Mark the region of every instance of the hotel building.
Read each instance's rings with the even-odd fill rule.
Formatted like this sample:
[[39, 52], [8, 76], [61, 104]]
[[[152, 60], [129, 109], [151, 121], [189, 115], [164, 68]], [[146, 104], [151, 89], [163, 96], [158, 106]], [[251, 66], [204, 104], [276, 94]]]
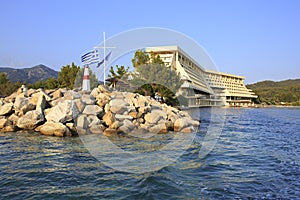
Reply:
[[182, 95], [189, 100], [187, 106], [192, 107], [219, 106], [242, 106], [240, 107], [254, 106], [253, 99], [258, 98], [251, 90], [247, 89], [244, 83], [245, 77], [231, 74], [208, 70], [199, 64], [178, 46], [162, 46], [158, 47], [150, 47], [146, 48], [146, 52], [153, 52], [158, 54], [167, 67], [170, 67], [179, 74], [183, 83], [177, 93], [177, 95]]

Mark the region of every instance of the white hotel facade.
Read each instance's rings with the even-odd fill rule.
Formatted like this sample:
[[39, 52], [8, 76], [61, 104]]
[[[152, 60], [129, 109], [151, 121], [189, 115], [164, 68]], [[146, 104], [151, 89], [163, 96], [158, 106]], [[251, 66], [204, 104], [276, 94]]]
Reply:
[[186, 53], [178, 46], [162, 46], [158, 47], [150, 47], [146, 48], [146, 52], [153, 52], [159, 55], [166, 66], [170, 67], [179, 74], [183, 83], [177, 93], [182, 95], [188, 99], [188, 106], [191, 107], [220, 106], [234, 106], [245, 107], [254, 106], [253, 100], [258, 97], [249, 89], [247, 89], [244, 83], [245, 77], [226, 73], [209, 70], [205, 69]]

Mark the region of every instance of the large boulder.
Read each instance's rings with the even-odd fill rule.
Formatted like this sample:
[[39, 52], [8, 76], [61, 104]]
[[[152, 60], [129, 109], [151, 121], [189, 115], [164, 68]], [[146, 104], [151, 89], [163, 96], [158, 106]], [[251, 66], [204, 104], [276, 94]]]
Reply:
[[113, 129], [117, 129], [123, 124], [121, 122], [117, 121], [115, 121], [115, 122], [111, 124], [109, 128]]
[[53, 107], [51, 110], [46, 116], [47, 121], [57, 122], [64, 123], [68, 122], [72, 120], [77, 117], [78, 113], [77, 107], [76, 106], [74, 102], [70, 100], [66, 100]]
[[100, 93], [96, 96], [97, 102], [97, 103], [100, 107], [104, 107], [107, 103], [108, 104], [111, 99], [111, 97], [106, 93]]
[[81, 94], [80, 96], [79, 92], [73, 91], [74, 90], [69, 90], [65, 92], [64, 97], [65, 100], [72, 100], [76, 99], [81, 98]]
[[9, 116], [8, 119], [9, 120], [15, 125], [16, 125], [19, 118], [16, 114], [13, 114]]
[[47, 101], [51, 101], [52, 99], [45, 91], [41, 90], [39, 92], [32, 94], [32, 98], [34, 98], [38, 99], [40, 95], [41, 96], [44, 96], [46, 100]]
[[110, 92], [110, 88], [107, 86], [103, 85], [99, 85], [98, 87], [98, 91], [102, 93], [109, 93]]
[[98, 88], [94, 88], [90, 93], [90, 95], [96, 98], [96, 97], [100, 92]]
[[31, 104], [28, 98], [22, 97], [17, 97], [15, 100], [14, 104], [14, 108], [15, 112], [19, 115], [22, 115], [31, 110], [34, 110], [35, 109], [35, 105]]
[[103, 112], [103, 110], [100, 106], [96, 105], [86, 105], [82, 113], [88, 115], [98, 115]]
[[4, 132], [15, 132], [19, 129], [14, 125], [9, 125], [5, 126], [2, 130]]
[[79, 111], [80, 114], [84, 109], [86, 105], [81, 99], [75, 99], [74, 102], [78, 111]]
[[76, 120], [76, 128], [80, 128], [88, 130], [87, 129], [90, 127], [97, 126], [102, 124], [100, 120], [96, 117], [98, 116], [91, 115], [87, 116], [88, 115], [79, 115]]
[[105, 113], [104, 117], [103, 115], [103, 120], [107, 126], [109, 126], [116, 120], [114, 114], [111, 112], [107, 112], [109, 113]]
[[31, 95], [37, 92], [36, 89], [31, 89], [33, 88], [29, 89], [27, 92], [27, 95], [28, 97], [33, 96]]
[[81, 99], [84, 103], [88, 105], [92, 105], [95, 104], [96, 100], [93, 96], [87, 94], [83, 94], [81, 98]]
[[199, 122], [194, 120], [189, 117], [181, 117], [183, 118], [179, 118], [175, 121], [174, 126], [174, 131], [179, 132], [179, 131], [181, 132], [185, 132], [187, 133], [192, 131], [199, 126], [200, 123]]
[[144, 118], [146, 122], [146, 123], [153, 124], [157, 124], [160, 119], [166, 119], [167, 115], [166, 117], [166, 113], [161, 110], [152, 110], [151, 112], [146, 114]]
[[91, 127], [96, 125], [100, 125], [101, 123], [101, 122], [97, 116], [93, 115], [89, 115], [88, 117], [87, 115], [87, 119], [88, 127]]
[[71, 136], [71, 132], [66, 126], [61, 123], [57, 122], [46, 122], [45, 124], [40, 127], [40, 133], [44, 135], [55, 136], [61, 136], [59, 137], [67, 136]]
[[7, 124], [8, 120], [9, 119], [2, 118], [4, 119], [0, 119], [0, 129], [4, 128]]
[[129, 115], [116, 114], [115, 116], [116, 120], [120, 121], [124, 121], [125, 119], [129, 120], [133, 120], [133, 117]]
[[179, 118], [175, 121], [174, 126], [174, 131], [177, 132], [178, 132], [187, 127], [191, 125], [190, 120], [190, 119], [185, 117], [183, 118]]
[[36, 128], [40, 123], [44, 122], [45, 119], [43, 114], [42, 112], [37, 110], [32, 110], [34, 111], [29, 111], [23, 116], [19, 118], [17, 122], [17, 126], [22, 129], [32, 130]]
[[14, 102], [16, 97], [22, 93], [18, 90], [18, 91], [13, 93], [9, 96], [5, 97], [5, 99], [3, 99], [7, 102]]
[[47, 106], [47, 102], [44, 95], [40, 95], [37, 100], [36, 106], [36, 110], [39, 110], [43, 112], [44, 110]]
[[113, 99], [109, 102], [110, 110], [110, 111], [116, 114], [123, 114], [126, 110], [127, 112], [127, 106], [129, 106], [129, 104], [123, 99]]
[[89, 128], [89, 132], [93, 134], [99, 134], [104, 133], [102, 132], [106, 129], [105, 128], [104, 126], [100, 124], [101, 125], [94, 125]]
[[158, 124], [153, 126], [149, 128], [149, 131], [153, 133], [167, 133], [168, 130], [165, 123], [160, 123]]
[[62, 93], [61, 89], [58, 89], [52, 93], [52, 100], [53, 100], [63, 97], [63, 93]]
[[13, 105], [15, 104], [12, 103], [7, 103], [3, 105], [0, 107], [0, 116], [6, 115], [11, 113], [13, 109]]
[[120, 131], [116, 130], [117, 129], [108, 128], [104, 130], [103, 135], [108, 136], [110, 136], [118, 134]]
[[145, 96], [139, 95], [138, 97], [132, 100], [136, 108], [137, 107], [144, 107], [149, 105], [149, 101]]

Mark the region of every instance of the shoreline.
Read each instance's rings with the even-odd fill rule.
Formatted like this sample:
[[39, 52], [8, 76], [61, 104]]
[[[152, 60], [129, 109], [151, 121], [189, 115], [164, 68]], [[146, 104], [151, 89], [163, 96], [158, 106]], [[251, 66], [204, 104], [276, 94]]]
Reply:
[[177, 132], [184, 133], [193, 133], [199, 126], [200, 122], [195, 120], [186, 112], [159, 102], [152, 98], [135, 93], [115, 91], [103, 85], [99, 85], [90, 92], [61, 88], [52, 90], [34, 89], [27, 90], [24, 86], [14, 93], [7, 97], [0, 99], [0, 132], [15, 132], [25, 130], [30, 130], [38, 132], [44, 135], [55, 136], [72, 136], [80, 134], [102, 134], [108, 136], [119, 134], [129, 134], [136, 131], [136, 134]]

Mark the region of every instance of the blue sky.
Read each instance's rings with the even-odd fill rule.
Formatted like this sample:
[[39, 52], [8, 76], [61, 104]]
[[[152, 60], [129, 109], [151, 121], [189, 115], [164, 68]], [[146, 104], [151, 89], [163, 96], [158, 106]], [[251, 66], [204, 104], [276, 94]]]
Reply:
[[[1, 0], [0, 15], [0, 66], [21, 67], [33, 66], [42, 63], [58, 71], [64, 65], [69, 64], [73, 61], [79, 65], [81, 54], [90, 49], [96, 44], [102, 41], [102, 32], [105, 31], [108, 37], [110, 37], [127, 30], [146, 27], [161, 27], [176, 30], [194, 39], [198, 44], [202, 45], [214, 61], [220, 71], [246, 76], [246, 83], [251, 83], [263, 80], [280, 80], [292, 78], [300, 78], [300, 1], [289, 0], [285, 1], [267, 0], [258, 1], [252, 0], [196, 1], [176, 1], [172, 0], [158, 1], [154, 0], [148, 1], [133, 0], [129, 1], [113, 0], [100, 1], [48, 0], [11, 0], [7, 1]], [[129, 64], [129, 62], [120, 64]]]

